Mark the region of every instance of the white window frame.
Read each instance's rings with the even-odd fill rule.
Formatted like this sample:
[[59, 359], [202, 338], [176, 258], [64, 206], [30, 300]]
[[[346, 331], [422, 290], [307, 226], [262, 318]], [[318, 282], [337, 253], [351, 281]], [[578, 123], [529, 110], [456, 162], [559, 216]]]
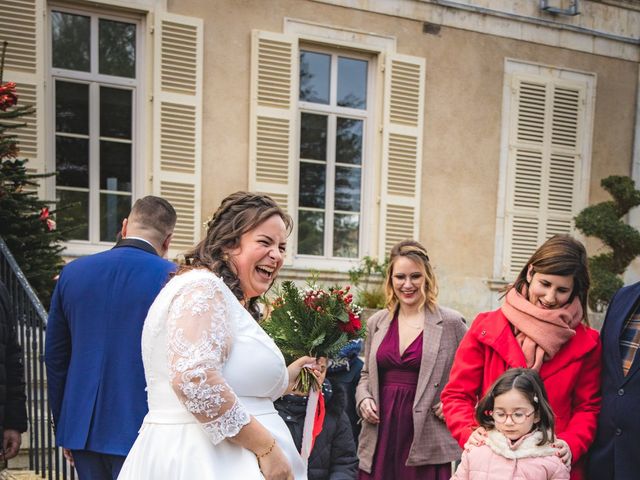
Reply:
[[[144, 160], [146, 156], [145, 143], [140, 132], [146, 131], [145, 120], [147, 114], [145, 106], [146, 91], [144, 77], [146, 69], [145, 52], [146, 24], [144, 15], [133, 14], [109, 8], [108, 10], [83, 8], [64, 4], [50, 3], [47, 8], [45, 32], [47, 38], [45, 51], [47, 68], [46, 117], [48, 123], [46, 145], [46, 170], [54, 173], [56, 169], [55, 150], [55, 80], [74, 82], [89, 83], [90, 126], [89, 133], [89, 240], [70, 240], [65, 243], [65, 255], [78, 256], [92, 254], [112, 248], [113, 242], [99, 241], [100, 216], [99, 199], [103, 189], [99, 189], [99, 86], [121, 88], [128, 88], [132, 90], [132, 122], [131, 153], [132, 159], [131, 204], [145, 192], [145, 180], [148, 169]], [[52, 67], [52, 36], [51, 11], [88, 16], [91, 20], [91, 63], [90, 72], [82, 72]], [[133, 79], [95, 73], [98, 69], [98, 19], [103, 19], [136, 24], [136, 60], [135, 75]], [[46, 182], [47, 197], [56, 198], [55, 178], [51, 177]]]
[[[385, 66], [391, 66], [391, 59], [397, 58], [395, 37], [380, 35], [338, 26], [326, 25], [299, 19], [284, 17], [283, 33], [254, 30], [252, 34], [252, 69], [250, 122], [249, 189], [274, 195], [293, 217], [297, 217], [298, 175], [299, 138], [299, 71], [299, 50], [310, 45], [327, 48], [332, 51], [356, 52], [370, 56], [372, 61], [368, 77], [368, 97], [371, 119], [364, 132], [368, 137], [363, 146], [368, 152], [366, 159], [371, 162], [363, 172], [362, 187], [363, 191], [360, 248], [358, 259], [332, 258], [309, 256], [305, 258], [295, 255], [298, 234], [295, 230], [289, 240], [289, 247], [285, 262], [286, 268], [296, 272], [311, 270], [345, 272], [365, 256], [378, 256], [381, 242], [378, 234], [384, 218], [381, 212], [387, 186], [380, 181], [387, 157], [384, 150], [386, 133], [383, 129], [385, 122], [385, 94], [393, 68], [385, 73]], [[288, 89], [290, 94], [275, 96], [270, 93], [265, 77]], [[269, 66], [272, 58], [278, 58], [283, 65], [291, 65], [291, 69], [275, 69]], [[279, 149], [274, 155], [262, 148], [260, 142], [272, 143]], [[271, 126], [279, 132], [277, 136], [268, 130]], [[276, 165], [280, 169], [277, 174], [273, 169]]]
[[[309, 51], [331, 55], [330, 100], [329, 105], [299, 100], [299, 92], [295, 92], [297, 104], [297, 117], [295, 145], [296, 170], [294, 175], [295, 191], [295, 209], [293, 213], [295, 227], [292, 233], [293, 268], [347, 270], [358, 264], [361, 258], [369, 254], [367, 248], [370, 244], [375, 209], [366, 207], [374, 204], [375, 162], [380, 160], [374, 153], [374, 138], [376, 130], [377, 116], [376, 74], [378, 66], [378, 55], [324, 44], [318, 44], [299, 41], [298, 51]], [[299, 177], [301, 159], [299, 154], [301, 113], [327, 114], [328, 118], [327, 135], [327, 155], [326, 162], [327, 170], [326, 183], [324, 251], [333, 250], [333, 226], [335, 182], [335, 142], [337, 117], [362, 119], [364, 123], [362, 146], [360, 216], [358, 258], [334, 257], [336, 256], [299, 254], [298, 247]], [[337, 93], [338, 61], [340, 56], [367, 61], [367, 110], [336, 106]], [[328, 222], [328, 216], [332, 221]]]
[[[538, 76], [577, 81], [585, 84], [587, 91], [586, 95], [584, 137], [581, 147], [581, 177], [579, 181], [579, 187], [575, 193], [576, 197], [577, 211], [587, 206], [589, 198], [589, 191], [591, 172], [591, 157], [593, 136], [594, 112], [597, 78], [595, 73], [569, 69], [550, 65], [533, 63], [511, 58], [506, 58], [504, 64], [504, 71], [500, 155], [496, 226], [493, 272], [493, 277], [490, 281], [493, 290], [498, 291], [504, 284], [514, 280], [505, 276], [505, 254], [507, 233], [506, 228], [507, 190], [508, 179], [509, 139], [512, 103], [511, 79], [514, 74], [522, 74], [526, 73]], [[584, 240], [583, 236], [577, 230], [570, 233], [580, 240]]]

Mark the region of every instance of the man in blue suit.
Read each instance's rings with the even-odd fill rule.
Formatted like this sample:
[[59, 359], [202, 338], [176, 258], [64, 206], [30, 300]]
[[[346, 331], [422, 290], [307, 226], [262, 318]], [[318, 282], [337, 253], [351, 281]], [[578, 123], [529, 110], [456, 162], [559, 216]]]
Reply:
[[77, 259], [64, 267], [53, 294], [46, 333], [45, 354], [49, 400], [56, 428], [56, 444], [65, 448], [65, 456], [74, 463], [81, 480], [115, 480], [148, 410], [145, 389], [146, 385], [141, 355], [141, 332], [148, 309], [176, 266], [163, 258], [168, 250], [176, 220], [176, 212], [168, 202], [158, 197], [148, 196], [137, 201], [122, 225], [122, 237], [112, 250]]
[[614, 296], [609, 306], [601, 332], [603, 350], [602, 365], [602, 406], [598, 422], [598, 431], [590, 454], [589, 479], [628, 480], [640, 478], [640, 414], [638, 410], [640, 403], [640, 316], [640, 282], [620, 289]]

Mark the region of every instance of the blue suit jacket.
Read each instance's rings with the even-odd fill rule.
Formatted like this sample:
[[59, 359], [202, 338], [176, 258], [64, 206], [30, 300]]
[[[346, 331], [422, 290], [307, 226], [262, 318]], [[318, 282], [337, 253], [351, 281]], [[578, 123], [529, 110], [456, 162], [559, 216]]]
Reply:
[[111, 250], [75, 260], [63, 269], [53, 295], [46, 332], [45, 353], [49, 401], [56, 426], [56, 444], [66, 448], [118, 455], [127, 455], [136, 438], [138, 430], [147, 411], [146, 386], [141, 355], [141, 332], [148, 309], [174, 269], [174, 264], [157, 256], [150, 246], [138, 240], [124, 240]]
[[613, 298], [609, 306], [601, 332], [601, 337], [603, 348], [602, 367], [602, 406], [598, 422], [598, 429], [595, 441], [590, 452], [589, 479], [625, 480], [640, 479], [640, 351], [636, 356], [629, 373], [624, 377], [619, 344], [620, 335], [625, 322], [640, 304], [640, 282], [620, 289]]

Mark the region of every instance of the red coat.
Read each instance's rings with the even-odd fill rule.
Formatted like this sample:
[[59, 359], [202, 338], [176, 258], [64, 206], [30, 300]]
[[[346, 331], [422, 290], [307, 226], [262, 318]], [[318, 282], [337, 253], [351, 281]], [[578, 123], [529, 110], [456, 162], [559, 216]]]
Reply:
[[[594, 440], [600, 406], [601, 345], [598, 332], [581, 324], [576, 329], [576, 335], [563, 346], [553, 359], [544, 362], [539, 373], [545, 385], [551, 406], [556, 417], [556, 435], [568, 443], [573, 457], [571, 480], [585, 479], [581, 458]], [[475, 418], [475, 405], [497, 378], [509, 368], [526, 367], [525, 357], [513, 334], [510, 324], [501, 310], [479, 314], [458, 347], [449, 381], [441, 395], [446, 422], [454, 438], [463, 446], [477, 425]]]

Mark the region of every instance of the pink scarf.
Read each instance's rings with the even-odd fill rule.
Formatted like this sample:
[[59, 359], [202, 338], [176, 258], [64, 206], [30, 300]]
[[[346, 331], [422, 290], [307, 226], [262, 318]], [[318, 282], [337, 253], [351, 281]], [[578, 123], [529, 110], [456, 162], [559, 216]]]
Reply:
[[512, 288], [506, 295], [504, 304], [501, 308], [508, 321], [513, 325], [515, 337], [522, 349], [526, 360], [527, 367], [539, 371], [543, 361], [553, 358], [565, 343], [575, 335], [575, 329], [581, 322], [583, 315], [583, 310], [579, 299], [577, 295], [571, 303], [556, 309], [543, 309], [529, 302], [527, 298]]

